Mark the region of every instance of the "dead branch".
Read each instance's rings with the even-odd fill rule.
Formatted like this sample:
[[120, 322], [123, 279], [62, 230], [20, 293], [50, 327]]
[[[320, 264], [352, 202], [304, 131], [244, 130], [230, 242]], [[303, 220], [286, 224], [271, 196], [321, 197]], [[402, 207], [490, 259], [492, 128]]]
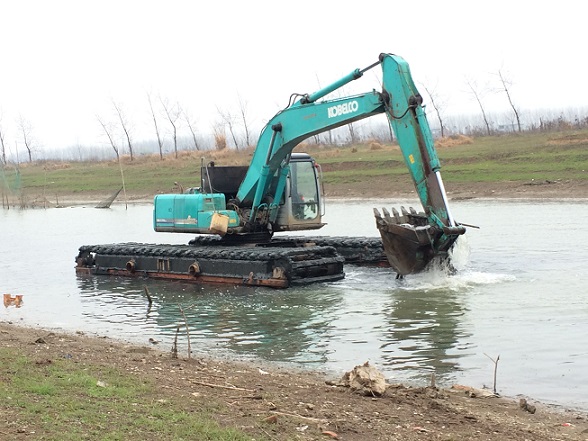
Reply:
[[324, 419], [309, 417], [304, 416], [297, 414], [286, 413], [277, 411], [270, 411], [271, 413], [282, 416], [287, 416], [301, 419], [317, 423], [328, 423], [328, 420]]
[[188, 348], [188, 357], [186, 358], [190, 359], [191, 357], [191, 343], [190, 332], [188, 323], [187, 318], [183, 309], [180, 305], [179, 307], [180, 311], [183, 317], [186, 331]]
[[144, 291], [147, 297], [149, 306], [151, 306], [153, 302], [152, 303], [152, 298], [151, 298], [149, 290], [147, 286], [144, 286]]
[[181, 327], [177, 326], [173, 344], [172, 349], [172, 357], [173, 359], [177, 359], [178, 357], [178, 353], [177, 344], [178, 336], [180, 328]]
[[484, 353], [484, 355], [488, 357], [494, 364], [494, 368], [493, 385], [493, 392], [495, 395], [499, 395], [497, 393], [496, 386], [497, 376], [497, 372], [498, 362], [500, 358], [500, 355], [497, 356], [496, 359], [494, 359], [488, 355]]
[[252, 389], [241, 388], [233, 386], [227, 386], [209, 383], [196, 381], [194, 380], [189, 380], [191, 383], [204, 386], [215, 388], [219, 388], [231, 390], [236, 390], [250, 392], [256, 392], [254, 391], [256, 390]]

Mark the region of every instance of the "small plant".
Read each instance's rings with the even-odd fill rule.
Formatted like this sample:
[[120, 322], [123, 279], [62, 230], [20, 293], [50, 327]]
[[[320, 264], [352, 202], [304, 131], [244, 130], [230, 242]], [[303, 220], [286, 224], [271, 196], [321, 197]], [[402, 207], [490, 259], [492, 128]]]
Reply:
[[494, 359], [488, 355], [484, 354], [487, 357], [494, 363], [494, 367], [493, 384], [493, 394], [498, 395], [496, 386], [497, 378], [497, 372], [498, 362], [500, 358], [500, 354]]

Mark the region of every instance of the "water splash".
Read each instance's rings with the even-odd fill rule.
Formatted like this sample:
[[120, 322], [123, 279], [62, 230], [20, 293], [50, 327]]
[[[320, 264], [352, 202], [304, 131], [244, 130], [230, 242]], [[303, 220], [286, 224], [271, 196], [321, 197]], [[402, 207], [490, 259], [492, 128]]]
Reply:
[[460, 236], [450, 252], [450, 266], [444, 265], [432, 265], [424, 272], [407, 277], [398, 281], [398, 288], [402, 290], [411, 291], [415, 291], [419, 290], [426, 291], [466, 291], [476, 286], [497, 284], [514, 281], [517, 278], [513, 275], [483, 271], [477, 271], [471, 268], [470, 258], [471, 250], [467, 236]]
[[456, 240], [450, 252], [450, 260], [453, 267], [457, 270], [462, 270], [466, 268], [470, 261], [471, 248], [467, 236], [463, 235]]

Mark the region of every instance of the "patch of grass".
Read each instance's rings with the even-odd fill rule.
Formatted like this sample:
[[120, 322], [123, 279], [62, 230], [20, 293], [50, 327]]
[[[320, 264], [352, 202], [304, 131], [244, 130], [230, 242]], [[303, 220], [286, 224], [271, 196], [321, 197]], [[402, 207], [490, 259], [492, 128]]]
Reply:
[[10, 423], [13, 433], [22, 428], [35, 433], [35, 439], [67, 441], [86, 439], [117, 440], [207, 440], [232, 441], [251, 440], [246, 434], [235, 430], [221, 428], [212, 418], [215, 403], [198, 404], [160, 399], [156, 385], [144, 382], [126, 373], [113, 368], [90, 368], [67, 359], [51, 361], [47, 360], [34, 361], [20, 355], [14, 350], [0, 349], [0, 411], [4, 415], [0, 422], [0, 433], [8, 433], [9, 429], [3, 425]]
[[[586, 163], [588, 159], [588, 130], [544, 133], [529, 133], [461, 139], [446, 138], [437, 142], [437, 151], [441, 161], [443, 178], [447, 182], [460, 182], [526, 181], [530, 179], [571, 180], [587, 180], [588, 175]], [[220, 165], [247, 165], [251, 158], [252, 149], [237, 151], [226, 149], [221, 152], [214, 151], [200, 152], [181, 152], [178, 158], [167, 156], [162, 161], [157, 155], [137, 157], [132, 163], [127, 157], [122, 160], [127, 191], [149, 195], [174, 191], [174, 183], [178, 181], [184, 188], [200, 185], [200, 163], [213, 160]], [[22, 187], [31, 195], [46, 194], [48, 198], [58, 195], [69, 195], [87, 192], [110, 194], [121, 186], [120, 168], [116, 161], [97, 162], [45, 163], [22, 164], [20, 168]], [[405, 176], [407, 172], [401, 152], [397, 145], [380, 145], [373, 149], [373, 142], [351, 146], [326, 147], [307, 144], [298, 146], [295, 151], [307, 151], [323, 166], [325, 183], [333, 184], [372, 180], [376, 182], [382, 175]], [[6, 166], [5, 173], [9, 185], [15, 181], [15, 172]]]

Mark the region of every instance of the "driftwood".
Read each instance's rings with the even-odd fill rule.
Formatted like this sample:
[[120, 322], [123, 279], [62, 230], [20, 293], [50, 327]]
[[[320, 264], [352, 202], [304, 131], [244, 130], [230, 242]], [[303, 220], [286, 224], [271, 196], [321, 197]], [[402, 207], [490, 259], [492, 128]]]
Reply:
[[123, 188], [121, 187], [114, 193], [109, 197], [100, 202], [99, 204], [94, 207], [97, 208], [104, 209], [106, 208], [110, 208], [111, 205], [116, 198], [122, 190]]
[[302, 419], [308, 421], [319, 423], [326, 423], [329, 421], [325, 419], [324, 419], [309, 417], [304, 416], [297, 414], [287, 413], [275, 411], [271, 411], [272, 414], [283, 416], [292, 417]]
[[209, 383], [192, 380], [189, 380], [191, 383], [204, 386], [215, 388], [219, 388], [231, 390], [236, 390], [250, 392], [255, 392], [255, 390], [251, 389], [241, 388], [234, 386], [227, 386]]

